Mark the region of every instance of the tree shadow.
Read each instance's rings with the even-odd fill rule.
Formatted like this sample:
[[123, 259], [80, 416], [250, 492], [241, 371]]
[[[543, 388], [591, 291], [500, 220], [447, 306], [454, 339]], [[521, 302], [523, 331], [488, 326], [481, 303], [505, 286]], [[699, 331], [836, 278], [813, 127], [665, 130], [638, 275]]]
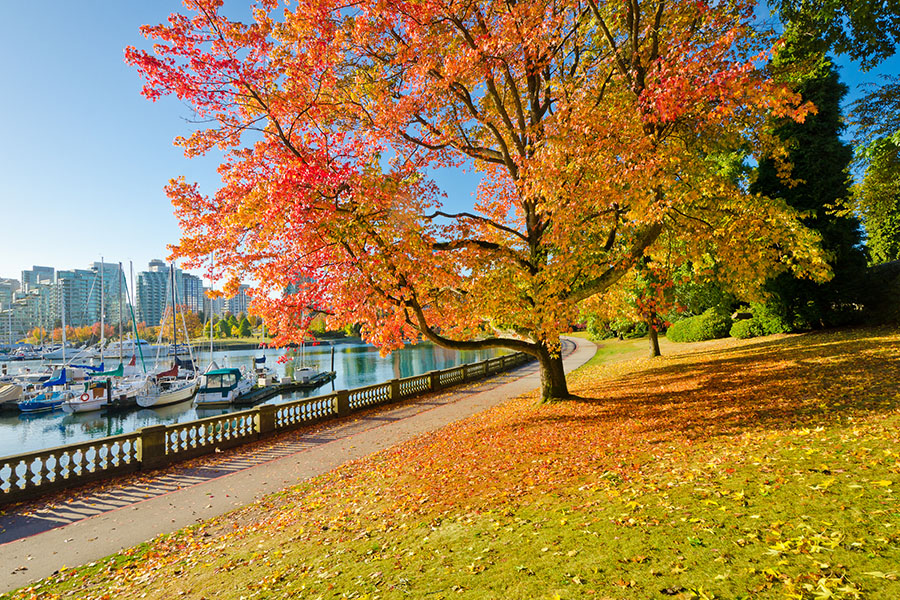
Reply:
[[720, 436], [734, 436], [753, 429], [772, 430], [814, 426], [831, 422], [836, 418], [857, 417], [893, 411], [900, 406], [897, 393], [900, 377], [900, 341], [885, 330], [841, 330], [752, 341], [736, 347], [700, 350], [669, 357], [664, 364], [650, 364], [639, 371], [603, 380], [590, 386], [577, 383], [572, 384], [573, 401], [591, 406], [589, 414], [530, 414], [522, 426], [588, 420], [616, 427], [627, 421], [649, 441], [678, 437], [696, 440]]

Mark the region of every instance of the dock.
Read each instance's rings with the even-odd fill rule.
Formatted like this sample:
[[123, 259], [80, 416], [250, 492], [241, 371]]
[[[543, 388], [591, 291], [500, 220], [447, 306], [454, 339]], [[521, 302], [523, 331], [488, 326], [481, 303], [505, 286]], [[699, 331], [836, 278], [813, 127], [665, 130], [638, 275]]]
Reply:
[[319, 387], [335, 379], [335, 372], [324, 372], [312, 380], [305, 382], [296, 382], [282, 383], [261, 387], [255, 387], [249, 392], [241, 396], [233, 402], [233, 406], [247, 406], [257, 404], [275, 396], [296, 391], [314, 389]]

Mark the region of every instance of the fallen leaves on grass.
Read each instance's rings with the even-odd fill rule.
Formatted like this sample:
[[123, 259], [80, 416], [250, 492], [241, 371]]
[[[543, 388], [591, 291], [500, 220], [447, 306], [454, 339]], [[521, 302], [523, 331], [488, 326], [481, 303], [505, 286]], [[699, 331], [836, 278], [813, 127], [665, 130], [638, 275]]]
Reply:
[[84, 598], [195, 595], [227, 572], [235, 587], [213, 591], [224, 596], [386, 597], [432, 594], [481, 598], [490, 586], [505, 585], [515, 594], [567, 598], [596, 594], [637, 599], [660, 593], [680, 598], [763, 597], [856, 599], [895, 583], [900, 550], [900, 512], [894, 492], [898, 462], [897, 364], [900, 336], [893, 332], [863, 331], [698, 344], [685, 354], [583, 369], [570, 378], [570, 388], [580, 400], [539, 406], [530, 395], [343, 467], [239, 511], [124, 552], [93, 567], [68, 571], [12, 597], [45, 597], [77, 587]]

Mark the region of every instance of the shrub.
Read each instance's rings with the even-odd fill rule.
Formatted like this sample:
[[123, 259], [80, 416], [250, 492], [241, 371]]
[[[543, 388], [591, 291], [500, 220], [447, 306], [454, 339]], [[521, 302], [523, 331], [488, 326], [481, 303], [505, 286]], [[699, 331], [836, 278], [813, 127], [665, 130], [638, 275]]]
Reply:
[[790, 321], [777, 307], [764, 304], [753, 303], [750, 310], [753, 314], [753, 320], [756, 324], [760, 332], [758, 335], [769, 335], [779, 333], [787, 333], [793, 331]]
[[732, 337], [739, 339], [747, 339], [763, 335], [756, 321], [752, 318], [734, 322], [729, 332]]
[[701, 316], [695, 316], [683, 319], [672, 324], [668, 329], [666, 335], [667, 339], [674, 342], [683, 342], [692, 341], [695, 322], [699, 320]]
[[631, 339], [643, 337], [648, 334], [648, 327], [646, 323], [642, 322], [636, 322], [624, 319], [619, 319], [610, 323], [610, 327], [613, 331], [615, 335], [621, 339]]
[[787, 333], [793, 330], [788, 318], [775, 306], [754, 303], [750, 305], [752, 318], [735, 322], [730, 331], [731, 336], [738, 339], [745, 339], [779, 333]]
[[668, 339], [675, 342], [694, 342], [727, 337], [732, 324], [729, 314], [720, 308], [714, 306], [698, 316], [687, 318], [672, 325], [666, 334]]
[[615, 332], [611, 329], [609, 320], [600, 317], [596, 315], [589, 315], [586, 328], [589, 338], [594, 341], [604, 340], [616, 336]]
[[623, 339], [639, 338], [647, 335], [649, 329], [646, 323], [642, 322], [636, 322], [626, 319], [607, 320], [592, 314], [587, 321], [587, 329], [590, 339], [594, 341], [598, 341], [616, 337]]

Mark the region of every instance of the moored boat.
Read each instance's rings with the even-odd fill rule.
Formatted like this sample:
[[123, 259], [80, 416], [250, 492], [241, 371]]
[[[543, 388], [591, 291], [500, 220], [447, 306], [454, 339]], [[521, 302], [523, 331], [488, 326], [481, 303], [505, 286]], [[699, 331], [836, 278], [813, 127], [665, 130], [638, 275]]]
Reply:
[[279, 380], [278, 375], [270, 368], [265, 365], [266, 357], [254, 357], [254, 373], [256, 380], [256, 385], [259, 387], [266, 387], [278, 384]]
[[[178, 342], [178, 330], [177, 323], [179, 314], [175, 281], [175, 264], [171, 265], [170, 271], [172, 322], [172, 343], [168, 355], [174, 357], [173, 366], [168, 370], [149, 376], [144, 392], [138, 395], [137, 404], [142, 407], [163, 406], [186, 401], [192, 399], [197, 389], [199, 381], [195, 370], [190, 345]], [[188, 333], [185, 325], [183, 340], [188, 340]], [[188, 360], [178, 359], [183, 354]], [[182, 313], [182, 324], [184, 324], [184, 318]]]
[[92, 382], [83, 393], [79, 395], [75, 395], [63, 402], [61, 407], [63, 411], [69, 414], [76, 413], [98, 411], [107, 405], [108, 398], [107, 383], [105, 382]]
[[186, 401], [192, 399], [197, 390], [198, 380], [192, 376], [188, 378], [179, 377], [179, 368], [177, 363], [173, 368], [165, 372], [149, 377], [144, 393], [137, 395], [137, 405], [145, 408], [163, 406]]
[[55, 410], [61, 406], [61, 404], [73, 396], [73, 392], [66, 387], [69, 383], [68, 376], [68, 369], [64, 367], [51, 379], [41, 384], [41, 388], [50, 388], [57, 387], [62, 388], [55, 391], [49, 389], [27, 397], [17, 404], [20, 411], [26, 413], [42, 412]]
[[233, 368], [224, 368], [207, 371], [204, 375], [201, 384], [197, 391], [194, 403], [199, 407], [219, 406], [230, 405], [242, 395], [248, 393], [252, 388], [253, 382], [241, 369]]
[[72, 397], [72, 392], [67, 390], [63, 390], [52, 392], [42, 392], [28, 399], [19, 402], [18, 407], [21, 412], [26, 413], [46, 412], [55, 410], [61, 407], [64, 402]]
[[5, 410], [14, 410], [18, 408], [18, 402], [24, 398], [23, 386], [13, 383], [0, 383], [0, 411]]

